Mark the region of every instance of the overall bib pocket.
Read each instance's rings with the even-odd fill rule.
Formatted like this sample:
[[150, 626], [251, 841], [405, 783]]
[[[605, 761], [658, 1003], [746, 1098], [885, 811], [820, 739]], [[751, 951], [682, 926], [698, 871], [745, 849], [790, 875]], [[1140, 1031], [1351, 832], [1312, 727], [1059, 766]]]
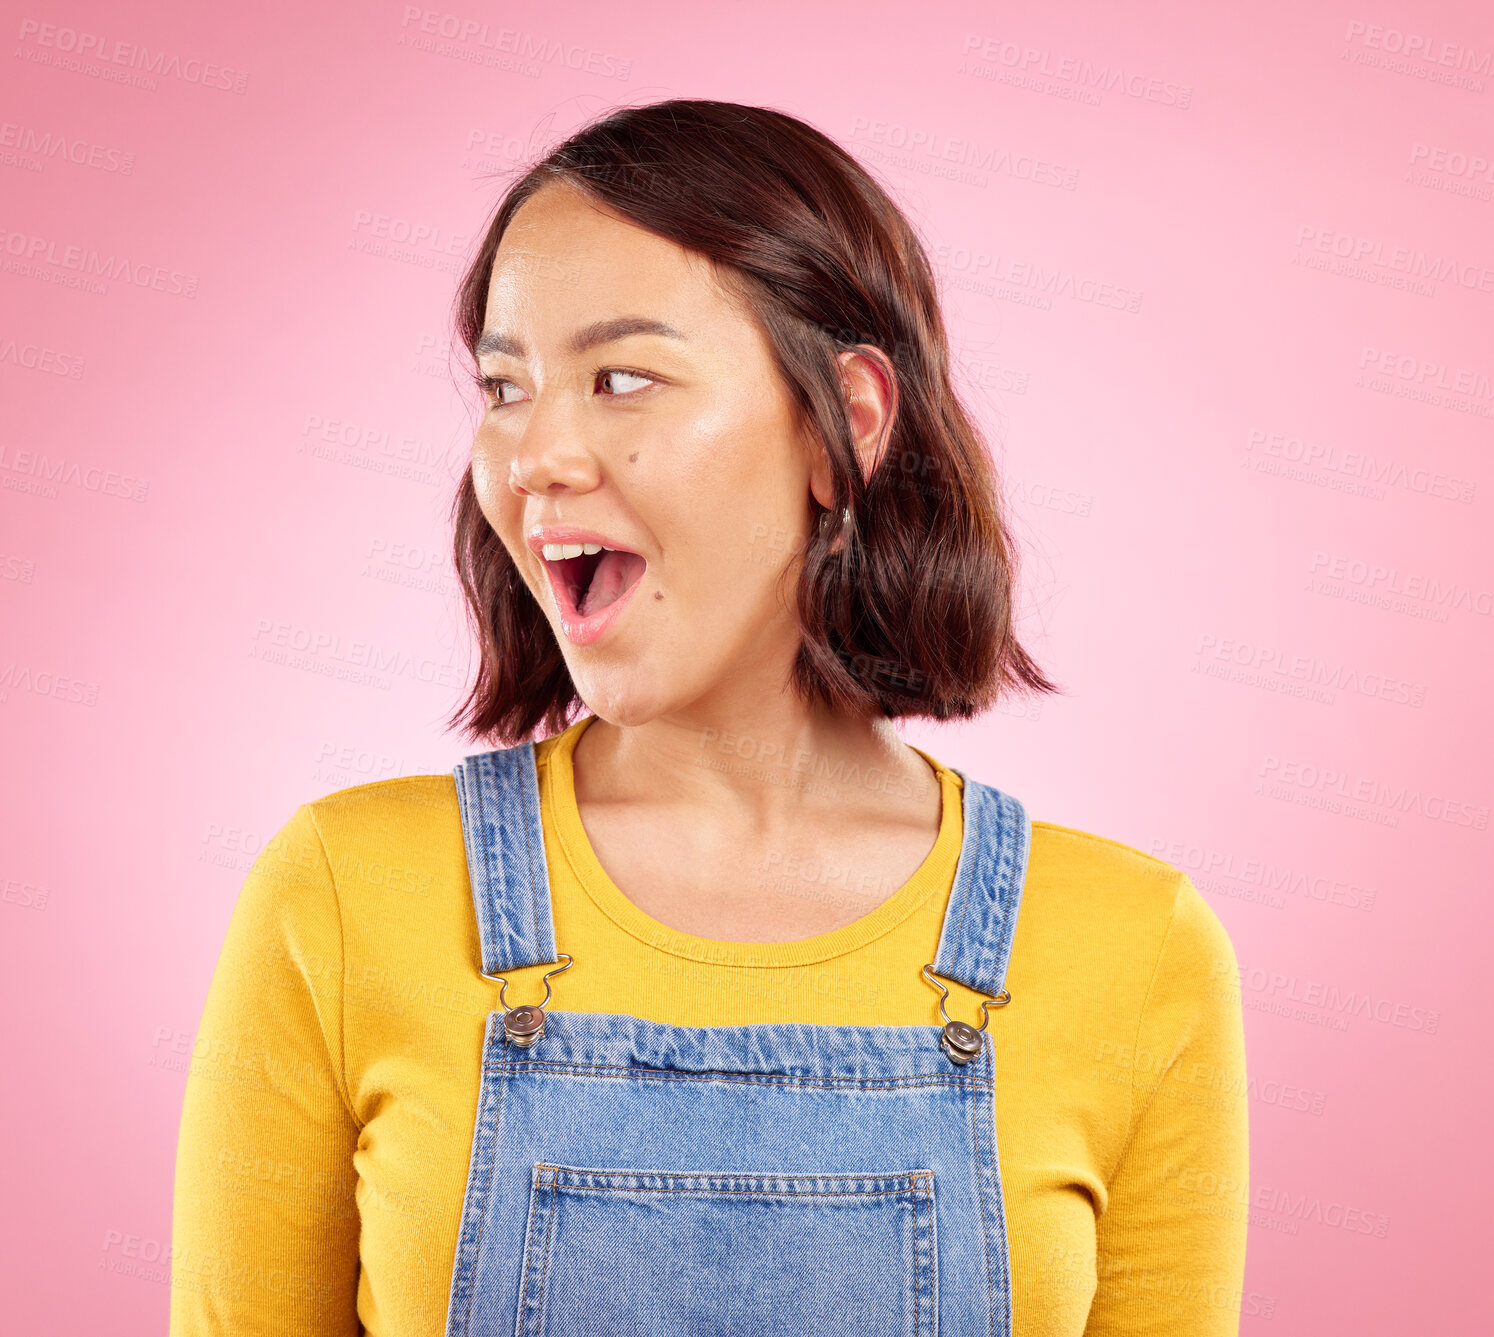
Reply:
[[516, 1330], [519, 1337], [570, 1337], [646, 1333], [663, 1337], [808, 1331], [830, 1337], [937, 1337], [937, 1270], [934, 1171], [925, 1169], [878, 1174], [708, 1173], [577, 1167], [540, 1162], [533, 1166]]

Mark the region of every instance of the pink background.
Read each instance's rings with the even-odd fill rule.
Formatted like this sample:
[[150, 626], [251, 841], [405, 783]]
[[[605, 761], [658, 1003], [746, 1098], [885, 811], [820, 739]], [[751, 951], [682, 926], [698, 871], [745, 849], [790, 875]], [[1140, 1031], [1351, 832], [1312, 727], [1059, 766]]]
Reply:
[[[165, 1331], [173, 1161], [186, 1057], [236, 893], [257, 850], [302, 801], [373, 778], [445, 770], [470, 748], [440, 728], [470, 665], [449, 559], [446, 508], [471, 440], [443, 347], [456, 274], [507, 168], [613, 105], [692, 95], [769, 104], [806, 118], [856, 153], [904, 205], [934, 252], [969, 400], [995, 442], [1024, 552], [1025, 625], [1035, 653], [1071, 691], [958, 728], [909, 727], [907, 738], [1023, 799], [1034, 816], [1136, 844], [1189, 870], [1229, 930], [1240, 958], [1252, 1079], [1252, 1216], [1243, 1332], [1466, 1333], [1487, 1309], [1488, 1001], [1489, 868], [1490, 454], [1494, 414], [1494, 21], [1487, 3], [1013, 4], [504, 5], [105, 4], [8, 5], [0, 111], [0, 390], [0, 737], [6, 762], [0, 917], [5, 1037], [3, 1262], [8, 1327], [28, 1334]], [[488, 35], [437, 37], [442, 15], [488, 22]], [[77, 282], [83, 252], [132, 275]], [[132, 50], [170, 62], [152, 76], [130, 66]]]

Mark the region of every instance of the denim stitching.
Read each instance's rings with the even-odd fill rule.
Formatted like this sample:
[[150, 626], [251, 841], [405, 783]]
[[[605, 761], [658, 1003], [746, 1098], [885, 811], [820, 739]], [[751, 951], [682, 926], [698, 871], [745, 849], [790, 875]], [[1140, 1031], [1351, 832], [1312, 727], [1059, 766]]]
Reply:
[[939, 1243], [937, 1217], [938, 1196], [935, 1178], [931, 1174], [929, 1184], [926, 1229], [930, 1258], [929, 1277], [929, 1312], [931, 1333], [937, 1334], [939, 1325], [940, 1290], [939, 1279]]
[[[975, 1187], [981, 1210], [983, 1251], [988, 1283], [988, 1330], [994, 1337], [995, 1293], [994, 1280], [991, 1269], [990, 1225], [987, 1209], [987, 1195], [983, 1176], [984, 1164], [981, 1152], [981, 1139], [979, 1135], [979, 1109], [975, 1102], [970, 1101], [972, 1142], [974, 1149], [976, 1165], [976, 1178]], [[994, 1068], [994, 1053], [990, 1057]]]
[[[539, 1162], [536, 1168], [555, 1172], [551, 1177], [558, 1181], [569, 1181], [587, 1178], [647, 1180], [686, 1180], [703, 1181], [740, 1180], [762, 1182], [790, 1180], [845, 1180], [855, 1182], [892, 1181], [900, 1186], [895, 1191], [909, 1191], [932, 1176], [932, 1172], [923, 1170], [883, 1173], [820, 1173], [729, 1171], [719, 1173], [670, 1171], [616, 1170], [561, 1165], [557, 1163]], [[885, 1191], [866, 1189], [859, 1191], [866, 1194]], [[604, 1183], [603, 1188], [616, 1187]], [[845, 1190], [848, 1195], [857, 1190]]]
[[543, 1061], [532, 1063], [506, 1061], [500, 1065], [501, 1070], [517, 1073], [531, 1072], [547, 1075], [591, 1075], [620, 1080], [678, 1080], [738, 1082], [757, 1085], [803, 1087], [822, 1090], [852, 1089], [877, 1090], [921, 1089], [927, 1087], [958, 1087], [968, 1085], [994, 1094], [994, 1087], [988, 1079], [968, 1079], [952, 1075], [947, 1077], [867, 1078], [824, 1079], [775, 1074], [744, 1074], [721, 1071], [694, 1073], [616, 1065], [590, 1064], [577, 1062]]
[[989, 877], [994, 896], [990, 903], [1000, 917], [993, 931], [989, 922], [983, 925], [977, 948], [981, 971], [992, 991], [997, 991], [1003, 982], [996, 979], [996, 967], [1001, 958], [1001, 939], [1015, 923], [1008, 911], [1008, 897], [1011, 881], [1013, 832], [1011, 800], [1005, 796], [993, 793], [991, 797], [995, 800], [995, 830], [992, 866]]
[[913, 1210], [914, 1262], [913, 1291], [915, 1324], [914, 1329], [914, 1337], [920, 1337], [922, 1326], [922, 1269], [919, 1210], [916, 1191], [912, 1203]]
[[969, 839], [971, 849], [975, 852], [977, 867], [972, 867], [963, 888], [957, 887], [956, 891], [961, 894], [959, 913], [955, 926], [955, 934], [952, 940], [956, 966], [960, 965], [961, 946], [965, 940], [965, 919], [973, 897], [973, 891], [978, 882], [977, 875], [979, 862], [984, 857], [981, 844], [982, 835], [981, 800], [967, 786], [961, 793], [970, 795], [975, 801], [971, 805]]
[[[533, 745], [531, 741], [521, 746], [529, 750], [529, 765], [520, 767], [521, 782], [518, 786], [521, 796], [523, 835], [529, 871], [529, 885], [533, 926], [533, 943], [528, 945], [535, 960], [524, 964], [539, 964], [540, 913], [537, 888], [544, 873], [536, 871], [535, 855], [531, 843], [531, 827], [537, 815], [537, 770], [533, 758]], [[533, 787], [527, 782], [531, 768], [536, 770], [536, 783]]]
[[1004, 986], [1006, 973], [1009, 969], [1011, 952], [1031, 848], [1031, 821], [1024, 808], [1021, 814], [1012, 813], [1013, 835], [1011, 843], [1011, 867], [1001, 886], [1001, 899], [1004, 917], [995, 945], [995, 961], [1007, 963], [998, 984]]
[[633, 1188], [619, 1186], [568, 1184], [564, 1186], [571, 1192], [670, 1194], [694, 1195], [711, 1197], [728, 1196], [745, 1196], [763, 1199], [791, 1197], [862, 1199], [890, 1196], [906, 1196], [915, 1191], [906, 1186], [897, 1189], [857, 1191], [840, 1193], [814, 1190], [790, 1191], [737, 1190], [725, 1189], [674, 1189], [657, 1187]]
[[[791, 1190], [755, 1190], [694, 1188], [640, 1187], [616, 1185], [597, 1185], [565, 1183], [566, 1190], [578, 1192], [621, 1193], [640, 1193], [653, 1194], [666, 1193], [711, 1196], [746, 1196], [758, 1198], [811, 1197], [857, 1199], [887, 1196], [906, 1196], [918, 1190], [908, 1185], [891, 1189], [849, 1191]], [[560, 1181], [552, 1178], [552, 1191]]]
[[937, 1258], [936, 1215], [937, 1209], [935, 1177], [931, 1173], [927, 1179], [925, 1198], [926, 1206], [924, 1228], [924, 1237], [928, 1248], [929, 1260], [926, 1274], [928, 1281], [928, 1304], [931, 1333], [937, 1333], [937, 1305], [938, 1301], [937, 1284]]
[[[476, 1260], [478, 1256], [488, 1214], [487, 1205], [492, 1193], [492, 1186], [496, 1168], [499, 1124], [501, 1113], [502, 1081], [494, 1082], [494, 1107], [493, 1134], [486, 1149], [489, 1161], [488, 1181], [481, 1199], [481, 1208], [476, 1201], [472, 1206], [478, 1217], [477, 1235], [472, 1244], [471, 1269], [468, 1281], [467, 1310], [463, 1325], [464, 1332], [470, 1327], [472, 1305], [476, 1290], [475, 1281]], [[480, 1078], [482, 1090], [486, 1090], [489, 1050], [485, 1050]], [[475, 1131], [475, 1136], [481, 1135], [481, 1128]]]
[[[484, 801], [485, 785], [480, 771], [472, 777], [473, 798], [476, 805], [479, 822], [479, 830], [486, 833], [482, 842], [484, 915], [479, 925], [481, 938], [483, 929], [491, 935], [499, 917], [499, 909], [494, 893], [494, 879], [492, 861], [494, 840], [497, 835], [496, 813], [489, 824], [488, 806]], [[487, 960], [488, 951], [480, 949], [484, 958], [483, 965], [484, 971], [490, 963], [496, 971], [500, 966], [500, 962]], [[499, 948], [495, 939], [491, 944], [495, 956]]]
[[550, 1185], [550, 1217], [547, 1225], [544, 1266], [540, 1282], [539, 1306], [536, 1314], [535, 1331], [540, 1332], [543, 1308], [547, 1295], [547, 1282], [549, 1265], [553, 1252], [553, 1238], [558, 1209], [555, 1199], [555, 1183], [552, 1177]]
[[913, 1214], [912, 1226], [913, 1230], [914, 1258], [913, 1293], [914, 1307], [914, 1337], [921, 1337], [922, 1299], [920, 1292], [922, 1283], [922, 1270], [921, 1249], [919, 1235], [919, 1212], [916, 1194], [912, 1202]]
[[[518, 1315], [522, 1323], [527, 1293], [527, 1285], [531, 1268], [530, 1261], [530, 1250], [532, 1241], [533, 1221], [534, 1212], [532, 1207], [526, 1226], [523, 1255], [523, 1266], [520, 1295], [518, 1305]], [[538, 1199], [533, 1194], [531, 1200], [532, 1205]], [[534, 1184], [532, 1188], [538, 1188], [539, 1184]]]

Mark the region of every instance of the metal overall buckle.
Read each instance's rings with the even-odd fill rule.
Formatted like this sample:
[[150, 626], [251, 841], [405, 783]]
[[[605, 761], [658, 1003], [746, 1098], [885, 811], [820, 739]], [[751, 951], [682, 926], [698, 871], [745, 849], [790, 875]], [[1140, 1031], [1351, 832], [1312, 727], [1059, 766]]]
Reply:
[[527, 1049], [535, 1045], [544, 1035], [545, 1015], [543, 1009], [550, 999], [551, 989], [548, 981], [551, 977], [569, 968], [574, 961], [568, 954], [560, 953], [566, 964], [544, 974], [545, 996], [539, 1005], [522, 1005], [509, 1009], [506, 1003], [506, 981], [503, 977], [479, 971], [486, 978], [500, 982], [500, 1007], [504, 1009], [503, 1021], [506, 1041]]
[[1012, 1000], [1009, 991], [1004, 988], [991, 999], [981, 1000], [981, 1023], [979, 1029], [966, 1023], [950, 1019], [944, 1005], [949, 993], [943, 983], [930, 974], [933, 963], [928, 963], [920, 973], [940, 990], [940, 1013], [945, 1022], [940, 1041], [940, 1047], [954, 1064], [962, 1066], [982, 1053], [983, 1037], [988, 1019], [988, 1008], [1006, 1006]]

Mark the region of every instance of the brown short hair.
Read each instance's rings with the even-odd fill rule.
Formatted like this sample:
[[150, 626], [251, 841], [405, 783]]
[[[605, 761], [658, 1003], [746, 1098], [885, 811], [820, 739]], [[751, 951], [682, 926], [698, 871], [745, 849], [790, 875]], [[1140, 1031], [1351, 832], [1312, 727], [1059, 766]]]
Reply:
[[[710, 100], [673, 100], [615, 111], [571, 136], [506, 190], [456, 296], [456, 332], [471, 356], [483, 329], [491, 267], [500, 242], [517, 209], [545, 183], [565, 181], [645, 229], [709, 258], [723, 282], [757, 312], [802, 422], [824, 443], [834, 472], [835, 516], [848, 506], [853, 520], [843, 552], [829, 550], [839, 526], [816, 525], [804, 545], [796, 595], [803, 640], [792, 672], [797, 691], [835, 709], [891, 717], [970, 718], [993, 706], [1001, 691], [1058, 692], [1018, 642], [1011, 619], [1015, 560], [987, 452], [951, 385], [948, 346], [931, 268], [920, 241], [893, 201], [854, 159], [824, 134], [779, 110]], [[560, 730], [580, 713], [581, 704], [547, 618], [479, 508], [469, 466], [454, 502], [455, 563], [480, 649], [479, 674], [451, 721], [472, 737], [516, 741]], [[898, 382], [898, 409], [885, 451], [869, 478], [862, 477], [846, 415], [836, 354], [859, 345], [873, 345], [889, 357]]]

